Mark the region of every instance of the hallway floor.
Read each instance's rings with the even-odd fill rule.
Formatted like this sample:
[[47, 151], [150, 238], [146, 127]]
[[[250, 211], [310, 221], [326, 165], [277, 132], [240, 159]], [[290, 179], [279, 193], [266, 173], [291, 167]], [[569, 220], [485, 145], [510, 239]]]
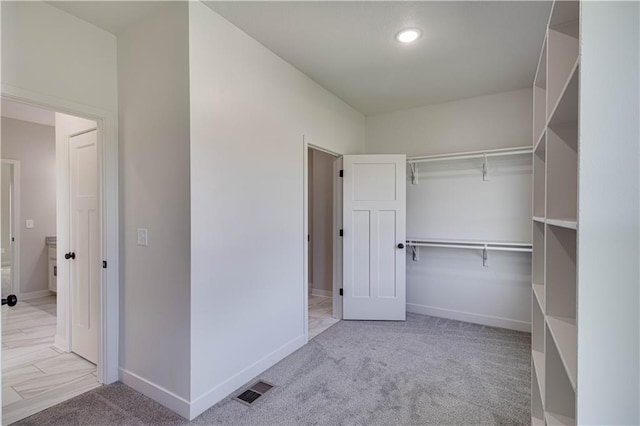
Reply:
[[9, 424], [100, 386], [96, 374], [96, 366], [73, 353], [65, 353], [53, 345], [56, 327], [56, 296], [51, 296], [19, 302], [15, 307], [2, 306], [2, 424]]
[[332, 317], [333, 310], [331, 297], [309, 295], [308, 302], [309, 306], [308, 309], [308, 313], [309, 341], [341, 320]]

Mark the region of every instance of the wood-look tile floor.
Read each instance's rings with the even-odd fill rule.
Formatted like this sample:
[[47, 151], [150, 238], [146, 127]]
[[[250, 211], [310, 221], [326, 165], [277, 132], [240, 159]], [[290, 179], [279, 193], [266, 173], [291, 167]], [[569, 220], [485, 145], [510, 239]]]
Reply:
[[73, 353], [66, 353], [53, 346], [56, 327], [56, 296], [48, 296], [42, 298], [19, 302], [15, 307], [2, 306], [2, 425], [9, 424], [83, 393], [100, 385], [97, 379], [95, 365]]
[[335, 324], [340, 321], [332, 317], [333, 306], [332, 305], [332, 298], [328, 297], [309, 295], [308, 319], [309, 335], [309, 340], [313, 338]]

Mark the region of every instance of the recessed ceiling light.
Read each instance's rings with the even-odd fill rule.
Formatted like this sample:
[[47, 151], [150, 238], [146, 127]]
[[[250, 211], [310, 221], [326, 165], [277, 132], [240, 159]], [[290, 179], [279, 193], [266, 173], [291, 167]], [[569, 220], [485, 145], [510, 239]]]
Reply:
[[410, 43], [415, 41], [422, 36], [422, 32], [420, 29], [414, 28], [408, 28], [410, 29], [405, 29], [399, 32], [396, 36], [396, 40], [403, 43]]

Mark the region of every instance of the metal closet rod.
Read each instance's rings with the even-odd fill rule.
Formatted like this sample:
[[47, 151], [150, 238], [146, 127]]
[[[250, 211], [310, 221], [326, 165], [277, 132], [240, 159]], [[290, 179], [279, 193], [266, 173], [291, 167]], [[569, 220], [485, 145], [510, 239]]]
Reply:
[[499, 251], [522, 252], [532, 252], [532, 244], [528, 243], [496, 242], [484, 242], [464, 240], [431, 240], [409, 239], [406, 242], [407, 246], [411, 248], [413, 261], [419, 261], [419, 247], [433, 247], [448, 248], [465, 249], [482, 250], [482, 254], [483, 266], [488, 267], [488, 251]]
[[449, 241], [435, 240], [421, 240], [413, 239], [406, 242], [408, 246], [423, 247], [461, 248], [464, 249], [480, 249], [498, 251], [532, 252], [532, 244], [528, 243], [511, 243], [489, 242], [466, 241], [462, 240]]
[[408, 163], [418, 163], [438, 161], [463, 159], [480, 158], [514, 155], [532, 154], [533, 150], [532, 146], [524, 146], [526, 147], [521, 147], [498, 149], [479, 151], [473, 151], [449, 154], [441, 154], [425, 156], [410, 157], [406, 158]]

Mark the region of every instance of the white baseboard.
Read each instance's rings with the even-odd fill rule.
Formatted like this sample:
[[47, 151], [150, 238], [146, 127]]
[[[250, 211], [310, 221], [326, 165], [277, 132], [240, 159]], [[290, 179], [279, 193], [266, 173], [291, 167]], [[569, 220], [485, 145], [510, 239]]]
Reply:
[[164, 388], [141, 377], [136, 374], [122, 368], [120, 368], [120, 380], [128, 386], [154, 400], [185, 418], [189, 420], [190, 410], [190, 403], [183, 398]]
[[304, 335], [300, 335], [254, 363], [192, 401], [189, 419], [190, 421], [205, 411], [240, 387], [301, 347], [306, 343]]
[[18, 297], [18, 302], [28, 300], [54, 295], [55, 293], [52, 292], [48, 290], [41, 290], [39, 291], [34, 291], [30, 292], [20, 293]]
[[317, 289], [311, 289], [311, 295], [316, 296], [328, 297], [332, 297], [332, 291], [323, 290]]
[[517, 320], [498, 317], [475, 313], [467, 312], [410, 303], [406, 303], [407, 312], [409, 312], [421, 314], [456, 320], [496, 327], [526, 332], [531, 332], [531, 323]]
[[66, 339], [56, 334], [54, 338], [54, 346], [55, 346], [59, 349], [64, 352], [70, 352], [68, 343]]

